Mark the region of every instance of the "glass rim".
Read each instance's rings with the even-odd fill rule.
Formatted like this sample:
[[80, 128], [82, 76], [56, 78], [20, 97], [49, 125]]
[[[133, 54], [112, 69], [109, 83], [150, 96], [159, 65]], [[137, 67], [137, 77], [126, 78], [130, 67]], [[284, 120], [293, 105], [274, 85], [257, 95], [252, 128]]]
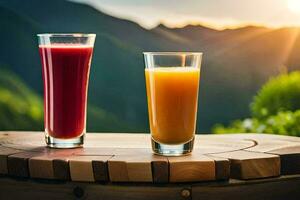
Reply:
[[169, 51], [171, 52], [143, 52], [144, 55], [203, 55], [203, 52], [173, 52]]
[[96, 37], [96, 34], [94, 33], [40, 33], [36, 35], [39, 37]]

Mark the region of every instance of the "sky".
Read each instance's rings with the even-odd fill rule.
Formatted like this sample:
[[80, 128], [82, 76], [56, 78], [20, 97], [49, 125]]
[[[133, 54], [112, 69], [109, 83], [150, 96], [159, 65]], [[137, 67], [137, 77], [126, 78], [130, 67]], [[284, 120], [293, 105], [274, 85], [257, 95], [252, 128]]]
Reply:
[[181, 27], [190, 24], [196, 25], [199, 24], [218, 29], [231, 28], [248, 25], [261, 25], [271, 27], [296, 26], [300, 26], [300, 0], [71, 0], [78, 2], [85, 3], [93, 6], [99, 10], [106, 13], [120, 18], [132, 20], [133, 21], [148, 29], [155, 27], [160, 23], [162, 23], [170, 27]]

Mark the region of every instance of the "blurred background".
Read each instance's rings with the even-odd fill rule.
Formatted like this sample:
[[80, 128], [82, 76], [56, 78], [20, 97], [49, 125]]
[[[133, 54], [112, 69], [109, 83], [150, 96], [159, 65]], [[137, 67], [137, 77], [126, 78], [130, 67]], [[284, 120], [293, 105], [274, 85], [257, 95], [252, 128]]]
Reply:
[[91, 70], [89, 89], [87, 132], [149, 132], [142, 51], [204, 51], [201, 75], [197, 128], [197, 133], [259, 132], [294, 135], [300, 136], [300, 74], [296, 71], [300, 70], [300, 0], [187, 0], [183, 1], [177, 0], [72, 0], [0, 0], [0, 130], [43, 130], [43, 88], [36, 33], [54, 33], [85, 32], [97, 34]]

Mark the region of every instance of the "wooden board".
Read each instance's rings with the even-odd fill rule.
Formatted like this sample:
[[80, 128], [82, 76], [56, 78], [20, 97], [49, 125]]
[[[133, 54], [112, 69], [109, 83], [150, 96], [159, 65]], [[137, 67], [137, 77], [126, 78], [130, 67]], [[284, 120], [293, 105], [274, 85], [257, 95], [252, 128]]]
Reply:
[[2, 175], [8, 174], [8, 168], [7, 163], [8, 158], [7, 158], [8, 156], [13, 154], [20, 153], [20, 151], [15, 149], [8, 148], [1, 146], [0, 147], [0, 174], [4, 174]]
[[7, 161], [8, 169], [8, 173], [10, 176], [26, 178], [29, 178], [30, 176], [28, 161], [31, 157], [37, 156], [41, 154], [37, 152], [31, 152], [27, 151], [29, 152], [24, 152], [13, 154], [9, 156], [8, 157], [8, 163]]
[[234, 199], [251, 200], [280, 200], [285, 199], [292, 200], [296, 200], [300, 199], [300, 192], [299, 188], [300, 182], [300, 175], [284, 176], [277, 178], [262, 179], [247, 181], [241, 181], [231, 180], [227, 182], [216, 182], [173, 184], [161, 184], [158, 186], [151, 183], [135, 184], [137, 183], [127, 184], [104, 184], [77, 182], [38, 181], [32, 180], [17, 180], [5, 177], [0, 177], [0, 199], [8, 199], [12, 200], [27, 199], [41, 199], [45, 200], [62, 199], [101, 199], [118, 200], [122, 199], [131, 200], [191, 200], [220, 200]]
[[0, 174], [17, 177], [38, 179], [59, 180], [78, 182], [104, 182], [121, 183], [125, 182], [161, 183], [181, 183], [226, 180], [232, 178], [249, 180], [274, 177], [287, 174], [300, 174], [300, 139], [295, 137], [260, 134], [237, 134], [215, 135], [197, 135], [195, 139], [195, 149], [191, 155], [179, 157], [165, 157], [154, 155], [151, 149], [149, 134], [87, 134], [84, 148], [70, 149], [52, 149], [45, 147], [43, 132], [6, 132], [0, 132]]
[[281, 164], [281, 174], [285, 175], [292, 174], [300, 174], [300, 145], [293, 145], [295, 146], [286, 147], [272, 150], [267, 152], [270, 153], [275, 154], [280, 156]]
[[104, 182], [109, 180], [108, 179], [107, 173], [108, 175], [107, 161], [112, 157], [110, 156], [73, 156], [69, 158], [70, 174], [72, 182], [73, 181], [82, 181], [91, 182], [100, 181]]
[[70, 180], [70, 174], [69, 161], [70, 157], [72, 157], [74, 153], [75, 153], [80, 149], [66, 149], [62, 151], [57, 149], [47, 149], [41, 152], [34, 152], [33, 156], [29, 157], [28, 162], [29, 169], [30, 175], [33, 178], [44, 178], [62, 180]]
[[262, 178], [278, 176], [280, 175], [280, 160], [279, 156], [275, 155], [254, 152], [250, 152], [243, 150], [229, 152], [223, 153], [213, 154], [214, 156], [226, 158], [230, 159], [230, 174], [231, 178], [242, 179], [249, 179]]
[[167, 158], [150, 154], [146, 155], [117, 155], [111, 158], [108, 162], [109, 177], [112, 182], [167, 182], [166, 178], [168, 175]]
[[216, 178], [215, 172], [216, 168], [215, 167], [215, 163], [213, 159], [201, 154], [197, 155], [193, 154], [189, 156], [177, 157], [170, 157], [168, 158], [170, 167], [170, 182], [189, 182], [204, 181], [215, 180]]
[[215, 156], [206, 154], [206, 156], [214, 160], [215, 164], [215, 176], [216, 180], [228, 180], [230, 176], [230, 163], [229, 159]]
[[248, 151], [265, 153], [277, 155], [280, 157], [281, 169], [280, 168], [282, 176], [283, 175], [294, 174], [299, 174], [300, 172], [300, 138], [295, 137], [272, 135], [263, 135], [265, 134], [259, 135], [256, 134], [252, 136], [256, 143], [256, 145], [252, 147], [245, 149]]
[[192, 186], [192, 200], [201, 200], [203, 199], [208, 200], [226, 200], [230, 199], [253, 200], [282, 200], [286, 199], [291, 200], [296, 200], [300, 199], [300, 189], [299, 191], [300, 178], [299, 176], [291, 177], [283, 177], [276, 178], [262, 179], [247, 181], [236, 181], [234, 180], [224, 184], [196, 185]]

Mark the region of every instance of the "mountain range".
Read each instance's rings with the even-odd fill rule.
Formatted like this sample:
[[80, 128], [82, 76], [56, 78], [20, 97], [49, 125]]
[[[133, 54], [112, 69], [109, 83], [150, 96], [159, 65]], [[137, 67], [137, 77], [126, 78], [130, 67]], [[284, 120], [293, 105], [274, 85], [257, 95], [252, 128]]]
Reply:
[[[0, 77], [10, 74], [25, 85], [35, 97], [41, 99], [43, 90], [40, 59], [38, 54], [37, 33], [66, 33], [73, 32], [96, 33], [97, 35], [92, 63], [89, 87], [88, 131], [149, 132], [142, 51], [200, 51], [204, 53], [201, 72], [197, 128], [198, 133], [209, 132], [212, 126], [217, 123], [226, 124], [235, 119], [249, 116], [249, 104], [257, 91], [269, 78], [288, 71], [298, 70], [300, 66], [300, 39], [298, 35], [299, 29], [295, 27], [275, 29], [263, 27], [250, 26], [233, 29], [217, 30], [199, 25], [190, 25], [180, 28], [169, 28], [162, 24], [150, 30], [146, 29], [131, 21], [117, 18], [104, 13], [88, 5], [76, 3], [64, 0], [29, 0], [25, 2], [20, 0], [0, 0], [0, 39], [2, 48], [0, 48], [0, 69], [7, 73], [0, 72]], [[37, 130], [42, 129], [42, 121], [38, 126], [34, 124]], [[6, 128], [0, 124], [0, 129], [13, 129], [13, 127]], [[17, 91], [12, 92], [17, 96]], [[25, 125], [23, 129], [28, 129]]]

